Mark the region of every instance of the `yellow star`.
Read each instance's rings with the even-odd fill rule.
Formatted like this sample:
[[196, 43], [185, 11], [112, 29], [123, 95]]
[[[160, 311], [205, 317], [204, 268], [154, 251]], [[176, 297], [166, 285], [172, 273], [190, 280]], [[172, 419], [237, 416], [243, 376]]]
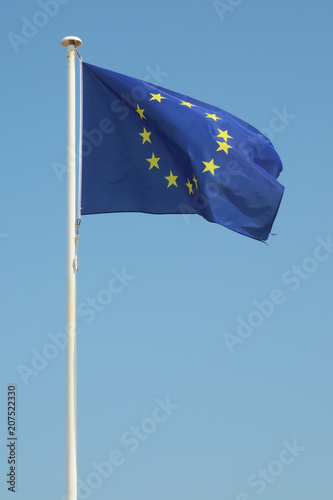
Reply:
[[196, 187], [197, 190], [198, 188], [198, 182], [193, 173], [193, 178], [192, 179]]
[[193, 190], [193, 186], [189, 179], [187, 179], [187, 181], [186, 186], [187, 186], [189, 190], [189, 194], [194, 194]]
[[227, 155], [228, 153], [228, 148], [232, 148], [233, 147], [229, 145], [225, 142], [216, 141], [219, 145], [218, 149], [215, 151], [218, 151], [223, 150]]
[[170, 175], [164, 178], [168, 180], [168, 184], [167, 188], [168, 188], [172, 185], [176, 185], [174, 186], [178, 187], [176, 181], [176, 179], [179, 177], [173, 175], [171, 169], [170, 171]]
[[229, 135], [228, 136], [228, 131], [226, 130], [227, 131], [223, 131], [219, 129], [218, 128], [219, 134], [218, 133], [217, 137], [222, 137], [227, 143], [227, 139], [230, 138], [234, 138]]
[[144, 126], [142, 134], [141, 132], [140, 134], [139, 132], [139, 135], [143, 137], [142, 145], [143, 144], [146, 142], [152, 143], [151, 142], [150, 138], [151, 132], [147, 132]]
[[159, 170], [158, 160], [159, 162], [160, 158], [156, 158], [154, 153], [152, 153], [152, 157], [148, 159], [146, 159], [150, 164], [149, 170], [150, 170], [154, 167], [158, 168]]
[[158, 100], [156, 101], [161, 102], [161, 99], [167, 99], [164, 97], [160, 95], [162, 94], [155, 94], [151, 93], [149, 94], [153, 97], [149, 100], [151, 101], [154, 100]]
[[214, 114], [212, 114], [206, 113], [206, 117], [209, 118], [213, 119], [215, 121], [220, 120], [222, 119], [218, 117]]
[[203, 162], [205, 166], [205, 170], [204, 168], [203, 173], [208, 171], [212, 173], [212, 175], [215, 175], [215, 169], [221, 168], [219, 166], [215, 165], [213, 159], [209, 162]]
[[195, 105], [191, 103], [183, 101], [182, 100], [180, 104], [188, 107], [191, 108], [191, 107], [195, 107]]
[[141, 119], [146, 119], [144, 115], [144, 111], [145, 111], [144, 109], [140, 109], [139, 105], [137, 103], [137, 109], [135, 111], [139, 114]]

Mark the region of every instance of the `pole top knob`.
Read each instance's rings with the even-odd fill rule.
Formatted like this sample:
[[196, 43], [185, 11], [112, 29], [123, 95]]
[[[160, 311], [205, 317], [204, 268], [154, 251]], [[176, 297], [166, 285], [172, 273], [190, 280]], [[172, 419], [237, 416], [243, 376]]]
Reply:
[[63, 47], [67, 47], [68, 45], [72, 44], [76, 47], [80, 47], [78, 46], [82, 45], [82, 40], [79, 38], [75, 36], [67, 36], [61, 40], [61, 44]]

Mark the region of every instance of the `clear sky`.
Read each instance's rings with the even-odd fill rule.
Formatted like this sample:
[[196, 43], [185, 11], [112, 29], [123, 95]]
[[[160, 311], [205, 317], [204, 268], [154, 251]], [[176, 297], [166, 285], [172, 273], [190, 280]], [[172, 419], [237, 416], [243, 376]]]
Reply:
[[[0, 20], [2, 73], [0, 203], [1, 312], [0, 498], [6, 500], [14, 497], [8, 489], [7, 386], [17, 384], [16, 500], [61, 500], [65, 491], [65, 352], [63, 339], [66, 316], [66, 50], [59, 45], [63, 36], [76, 35], [84, 41], [79, 53], [86, 62], [149, 81], [219, 107], [247, 121], [270, 137], [285, 166], [279, 179], [286, 191], [267, 246], [193, 215], [187, 223], [181, 215], [114, 214], [84, 217], [80, 228], [78, 290], [78, 455], [79, 499], [104, 500], [257, 500], [331, 500], [333, 496], [332, 471], [332, 282], [333, 262], [331, 126], [332, 118], [332, 3], [328, 0], [224, 0], [133, 1], [18, 0], [4, 3]], [[106, 292], [111, 279], [117, 279], [119, 294]]]

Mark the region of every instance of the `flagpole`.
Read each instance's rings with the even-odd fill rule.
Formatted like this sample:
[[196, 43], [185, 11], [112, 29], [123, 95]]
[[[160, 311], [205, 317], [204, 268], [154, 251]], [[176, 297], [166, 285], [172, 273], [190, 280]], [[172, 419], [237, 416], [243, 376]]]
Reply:
[[76, 184], [75, 109], [75, 49], [83, 43], [78, 37], [70, 36], [62, 39], [61, 45], [67, 48], [67, 307], [67, 318], [66, 322], [67, 338], [66, 392], [66, 500], [77, 500], [77, 436], [76, 401], [76, 281], [77, 261], [76, 256], [77, 234], [76, 228], [77, 224], [76, 209]]

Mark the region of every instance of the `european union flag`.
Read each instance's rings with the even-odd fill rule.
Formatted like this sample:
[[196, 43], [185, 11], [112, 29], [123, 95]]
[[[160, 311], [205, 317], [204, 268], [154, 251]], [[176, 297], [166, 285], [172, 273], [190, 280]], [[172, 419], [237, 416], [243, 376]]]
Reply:
[[267, 240], [283, 194], [284, 187], [276, 180], [282, 169], [281, 161], [270, 141], [255, 128], [227, 112], [189, 97], [143, 81], [82, 62], [81, 180], [81, 215], [103, 213], [126, 212], [140, 212], [156, 214], [198, 214], [206, 219], [258, 240]]

